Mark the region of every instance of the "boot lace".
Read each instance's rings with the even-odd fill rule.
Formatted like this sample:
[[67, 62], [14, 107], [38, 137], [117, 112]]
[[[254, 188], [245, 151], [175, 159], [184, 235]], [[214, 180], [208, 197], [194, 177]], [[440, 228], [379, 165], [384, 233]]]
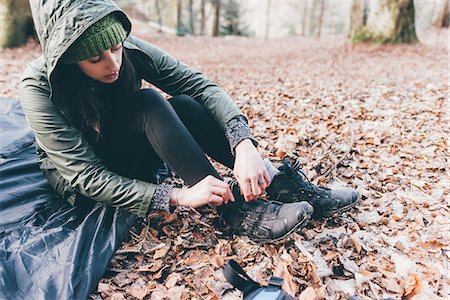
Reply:
[[322, 187], [314, 185], [309, 179], [306, 174], [302, 171], [300, 162], [297, 159], [292, 165], [289, 161], [285, 166], [289, 172], [287, 173], [289, 181], [297, 187], [299, 192], [304, 191], [308, 191], [310, 196], [316, 195], [317, 198], [320, 198], [322, 193], [327, 199], [329, 196], [330, 189], [326, 187]]
[[[241, 225], [244, 226], [252, 231], [261, 226], [261, 222], [265, 214], [273, 214], [278, 215], [282, 205], [278, 203], [273, 203], [261, 198], [256, 199], [250, 202], [244, 202], [242, 209], [248, 212], [252, 212], [254, 216], [249, 216], [247, 213]], [[239, 186], [236, 180], [234, 178], [229, 184], [232, 191], [239, 191]]]

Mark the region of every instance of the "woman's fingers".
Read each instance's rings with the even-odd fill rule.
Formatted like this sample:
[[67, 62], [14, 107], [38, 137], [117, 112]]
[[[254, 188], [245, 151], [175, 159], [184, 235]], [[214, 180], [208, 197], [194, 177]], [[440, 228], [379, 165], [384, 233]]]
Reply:
[[229, 198], [229, 194], [226, 188], [219, 186], [214, 186], [210, 188], [213, 196], [214, 195], [218, 196], [222, 198], [225, 204], [228, 203]]
[[255, 177], [251, 180], [252, 196], [252, 200], [253, 200], [258, 196], [260, 195], [262, 191], [259, 185], [259, 177]]
[[264, 188], [267, 188], [271, 183], [271, 179], [269, 174], [267, 170], [264, 170], [263, 177], [264, 175], [264, 179], [266, 183], [266, 187]]
[[227, 191], [229, 194], [229, 200], [233, 202], [235, 202], [235, 199], [230, 187], [227, 185]]
[[243, 181], [241, 177], [241, 179], [239, 182], [238, 180], [241, 192], [244, 197], [246, 201], [250, 201], [252, 196], [251, 185], [250, 181], [246, 179], [244, 180]]
[[217, 206], [223, 205], [224, 201], [222, 197], [218, 195], [212, 194], [210, 197], [210, 202]]
[[260, 194], [258, 195], [262, 195], [265, 191], [266, 189], [270, 184], [270, 177], [267, 171], [264, 171], [259, 180], [258, 179], [258, 184], [260, 188]]

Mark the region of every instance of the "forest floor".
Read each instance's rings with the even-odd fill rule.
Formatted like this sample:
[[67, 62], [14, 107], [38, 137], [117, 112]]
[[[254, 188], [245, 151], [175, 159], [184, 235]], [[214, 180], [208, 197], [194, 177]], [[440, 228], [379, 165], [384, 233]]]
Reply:
[[[284, 278], [284, 290], [300, 299], [347, 299], [349, 295], [358, 295], [363, 299], [448, 299], [450, 292], [450, 224], [448, 160], [449, 114], [448, 30], [422, 34], [422, 44], [386, 46], [372, 45], [348, 45], [340, 38], [325, 38], [321, 40], [300, 37], [266, 40], [239, 38], [215, 38], [148, 36], [148, 40], [204, 73], [224, 87], [247, 115], [255, 136], [260, 141], [259, 148], [265, 157], [270, 157], [276, 165], [284, 154], [299, 158], [307, 175], [316, 183], [333, 187], [350, 187], [359, 189], [364, 199], [356, 209], [332, 218], [312, 221], [283, 244], [255, 245], [246, 238], [231, 236], [227, 229], [213, 225], [219, 223], [218, 215], [208, 209], [178, 209], [172, 214], [157, 213], [139, 222], [113, 258], [107, 274], [101, 281], [91, 299], [238, 299], [240, 294], [227, 284], [220, 269], [230, 259], [236, 259], [254, 280], [265, 284], [272, 273]], [[0, 84], [2, 97], [18, 97], [18, 81], [27, 62], [40, 54], [40, 47], [31, 40], [25, 47], [1, 50]], [[231, 171], [220, 169], [227, 176]]]

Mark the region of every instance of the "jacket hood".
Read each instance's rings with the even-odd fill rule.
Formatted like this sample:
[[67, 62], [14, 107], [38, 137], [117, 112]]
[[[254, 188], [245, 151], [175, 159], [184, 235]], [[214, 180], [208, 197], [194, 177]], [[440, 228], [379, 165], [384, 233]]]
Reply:
[[129, 35], [131, 28], [131, 23], [122, 10], [111, 0], [30, 0], [30, 5], [35, 29], [42, 48], [47, 70], [47, 75], [49, 79], [59, 60], [76, 39], [93, 24], [107, 15], [115, 13]]

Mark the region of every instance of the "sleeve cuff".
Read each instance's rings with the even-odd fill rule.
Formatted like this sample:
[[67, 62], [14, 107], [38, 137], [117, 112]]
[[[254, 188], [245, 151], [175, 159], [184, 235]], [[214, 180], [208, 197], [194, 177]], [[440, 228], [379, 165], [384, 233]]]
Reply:
[[168, 184], [163, 183], [157, 186], [154, 193], [149, 206], [149, 212], [153, 210], [165, 211], [169, 211], [170, 206], [170, 197], [173, 186]]
[[241, 116], [236, 116], [226, 123], [225, 128], [225, 135], [228, 140], [232, 154], [235, 156], [235, 149], [238, 144], [242, 141], [246, 139], [250, 139], [256, 147], [257, 143], [258, 144], [254, 138], [246, 121], [245, 117]]

